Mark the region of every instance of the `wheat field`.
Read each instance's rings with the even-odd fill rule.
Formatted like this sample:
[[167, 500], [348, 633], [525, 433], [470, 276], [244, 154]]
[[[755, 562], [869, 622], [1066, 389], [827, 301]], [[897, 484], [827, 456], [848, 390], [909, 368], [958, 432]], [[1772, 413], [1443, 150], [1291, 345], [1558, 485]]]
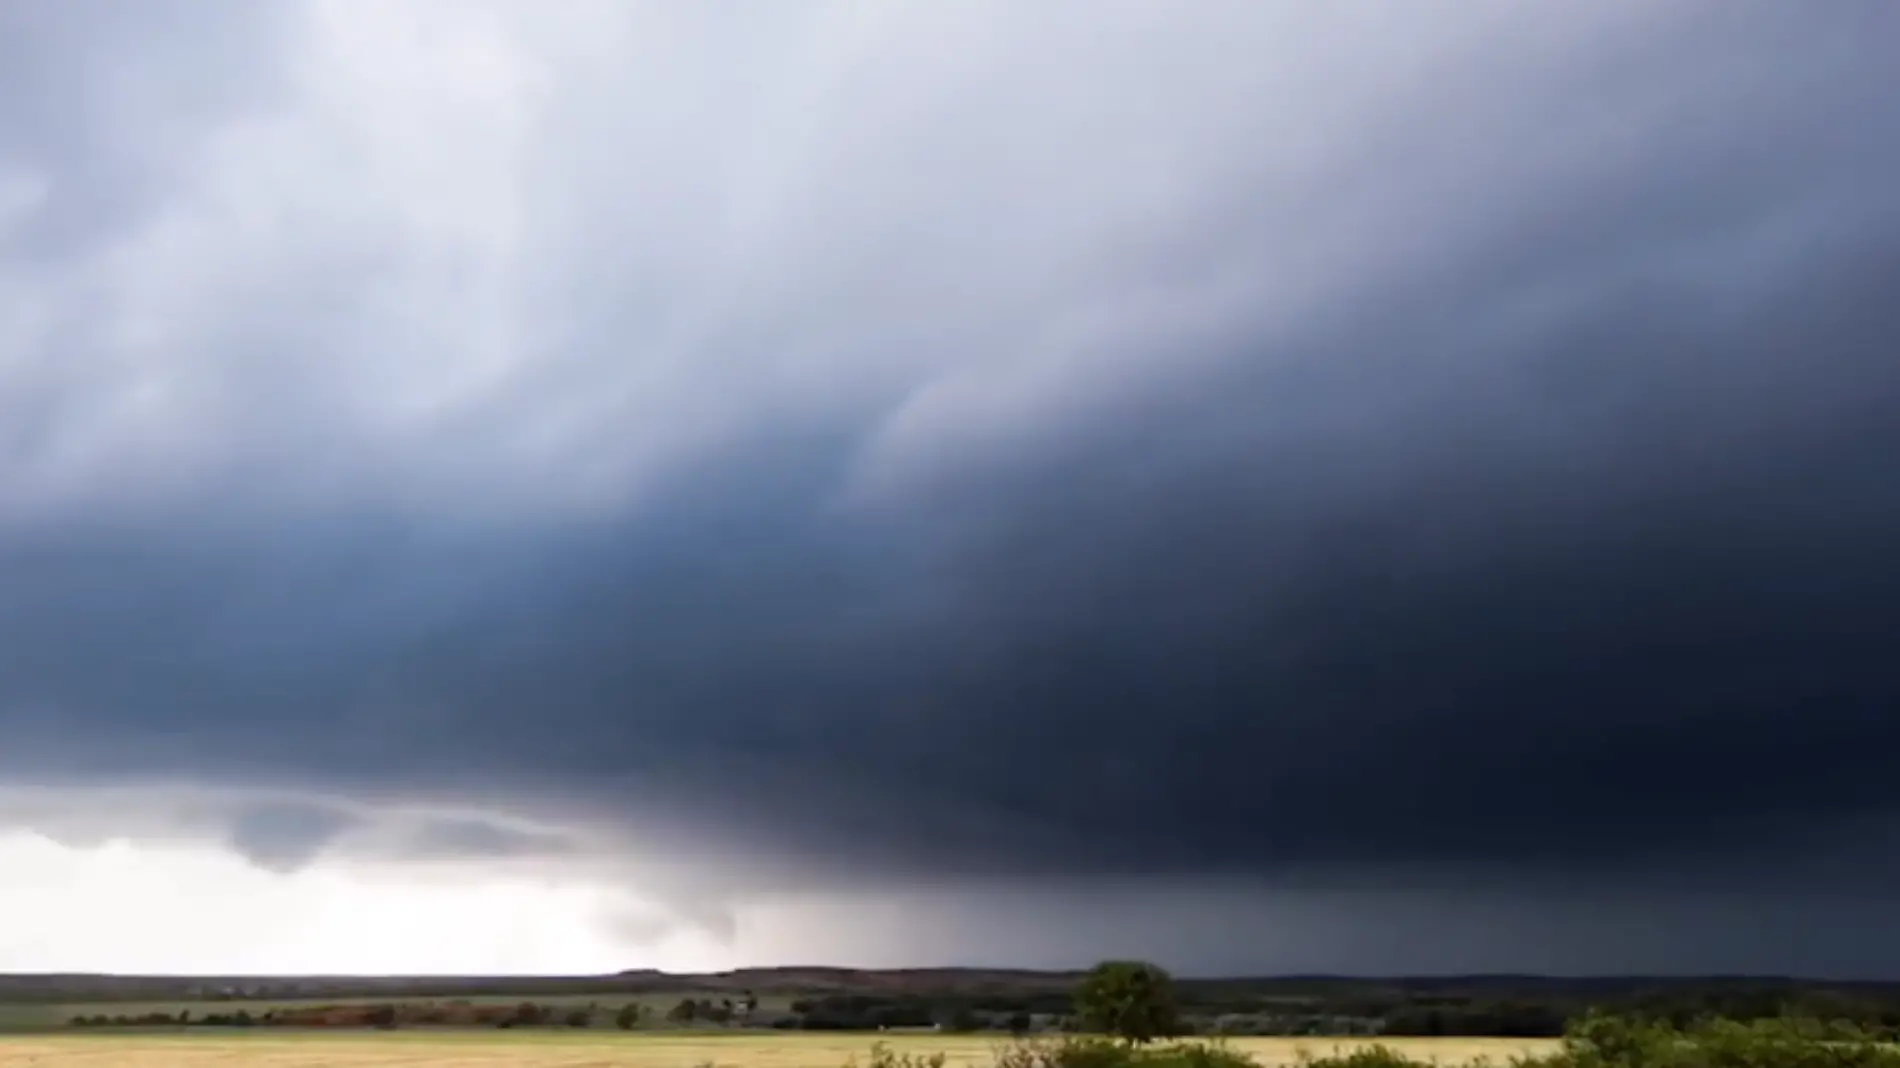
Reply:
[[[367, 1068], [372, 1065], [411, 1068], [712, 1068], [842, 1068], [850, 1059], [865, 1060], [872, 1043], [882, 1036], [894, 1050], [917, 1053], [944, 1052], [952, 1068], [979, 1068], [989, 1064], [1000, 1039], [932, 1034], [891, 1035], [784, 1033], [749, 1035], [572, 1034], [479, 1032], [311, 1033], [284, 1033], [11, 1036], [0, 1038], [0, 1068], [266, 1068]], [[1499, 1065], [1513, 1055], [1548, 1051], [1554, 1043], [1539, 1040], [1405, 1038], [1386, 1041], [1413, 1056], [1452, 1066], [1483, 1057]], [[1228, 1043], [1268, 1067], [1296, 1063], [1301, 1049], [1316, 1054], [1351, 1050], [1369, 1040], [1342, 1038], [1234, 1038]]]

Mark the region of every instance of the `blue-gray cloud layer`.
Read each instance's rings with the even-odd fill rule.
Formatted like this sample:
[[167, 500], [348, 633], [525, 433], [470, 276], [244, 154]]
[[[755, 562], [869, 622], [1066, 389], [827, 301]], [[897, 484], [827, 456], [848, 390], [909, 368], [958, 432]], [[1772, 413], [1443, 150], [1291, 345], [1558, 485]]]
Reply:
[[[508, 112], [441, 153], [472, 175], [433, 171], [334, 100], [265, 74], [256, 54], [305, 47], [282, 25], [117, 42], [110, 22], [21, 8], [5, 45], [73, 54], [74, 63], [0, 64], [8, 116], [0, 160], [19, 206], [0, 236], [0, 301], [24, 310], [0, 345], [7, 521], [0, 528], [0, 757], [16, 775], [163, 774], [398, 794], [502, 792], [804, 869], [783, 878], [1501, 868], [1507, 872], [1713, 864], [1890, 813], [1899, 796], [1900, 476], [1900, 183], [1891, 6], [1611, 5], [1531, 16], [1480, 4], [1423, 21], [1379, 7], [1214, 6], [1166, 32], [1143, 5], [861, 22], [814, 7], [777, 50], [778, 27], [694, 15], [656, 29], [694, 63], [654, 64], [650, 98], [588, 95], [639, 88], [562, 26], [528, 38], [584, 72], [534, 67], [520, 134]], [[185, 150], [288, 183], [241, 191], [290, 211], [276, 222], [136, 129], [105, 56], [149, 48], [198, 87], [157, 105]], [[236, 831], [252, 855], [290, 865], [334, 831], [255, 818]], [[302, 139], [342, 146], [387, 170], [325, 172], [309, 193], [271, 163], [330, 165]], [[371, 241], [387, 209], [415, 227]]]

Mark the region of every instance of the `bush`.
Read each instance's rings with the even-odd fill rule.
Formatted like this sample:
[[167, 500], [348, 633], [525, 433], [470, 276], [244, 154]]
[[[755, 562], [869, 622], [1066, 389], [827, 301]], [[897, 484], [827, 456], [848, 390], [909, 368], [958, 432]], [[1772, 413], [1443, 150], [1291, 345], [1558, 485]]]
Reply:
[[514, 1026], [536, 1026], [547, 1022], [552, 1013], [552, 1008], [543, 1006], [533, 1002], [521, 1002], [515, 1007], [512, 1018]]
[[1769, 1018], [1745, 1022], [1710, 1018], [1681, 1029], [1666, 1021], [1638, 1021], [1591, 1013], [1574, 1022], [1567, 1032], [1561, 1051], [1526, 1068], [1900, 1068], [1900, 1048], [1879, 1042], [1852, 1026], [1798, 1018]]
[[[1391, 1046], [1380, 1044], [1373, 1044], [1342, 1053], [1335, 1053], [1319, 1057], [1313, 1057], [1302, 1050], [1300, 1063], [1308, 1068], [1435, 1068], [1434, 1063], [1418, 1060], [1407, 1056]], [[1542, 1063], [1534, 1060], [1519, 1062], [1525, 1066]]]
[[1157, 1051], [1168, 1065], [1180, 1068], [1259, 1068], [1250, 1056], [1227, 1046], [1219, 1040], [1212, 1041], [1179, 1043]]
[[941, 1022], [943, 1030], [955, 1033], [966, 1033], [976, 1031], [981, 1024], [974, 1011], [966, 1006], [958, 1006], [949, 1012]]
[[[1679, 1028], [1665, 1020], [1652, 1022], [1590, 1013], [1572, 1024], [1555, 1053], [1512, 1059], [1508, 1068], [1900, 1068], [1900, 1048], [1883, 1042], [1850, 1024], [1799, 1018], [1776, 1018], [1747, 1021], [1707, 1019]], [[1022, 1041], [997, 1050], [994, 1068], [1260, 1068], [1250, 1057], [1217, 1041], [1139, 1047], [1099, 1037], [1067, 1037], [1049, 1041]], [[1434, 1060], [1413, 1059], [1392, 1045], [1374, 1044], [1323, 1056], [1300, 1052], [1302, 1068], [1445, 1068]], [[907, 1061], [895, 1060], [871, 1068], [909, 1068]], [[1466, 1068], [1483, 1068], [1480, 1061]]]
[[1095, 1036], [1066, 1036], [1060, 1039], [1020, 1041], [1004, 1047], [997, 1052], [993, 1068], [1125, 1068], [1134, 1060], [1135, 1052], [1121, 1043]]
[[1219, 1042], [1185, 1042], [1156, 1047], [1140, 1047], [1098, 1036], [1076, 1036], [1049, 1040], [1016, 1042], [999, 1050], [995, 1057], [995, 1068], [1260, 1068], [1252, 1058]]
[[[871, 1046], [867, 1068], [944, 1068], [948, 1057], [942, 1052], [917, 1054], [894, 1051], [884, 1042], [876, 1042]], [[857, 1068], [856, 1058], [852, 1057], [846, 1061], [847, 1068]]]

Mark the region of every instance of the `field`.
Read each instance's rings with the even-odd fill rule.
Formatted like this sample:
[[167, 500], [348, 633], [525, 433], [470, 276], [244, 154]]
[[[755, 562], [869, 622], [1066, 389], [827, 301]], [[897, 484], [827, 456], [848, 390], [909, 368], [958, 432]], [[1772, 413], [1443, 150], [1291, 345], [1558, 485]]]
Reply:
[[[1000, 1039], [934, 1034], [887, 1035], [786, 1033], [726, 1035], [604, 1034], [460, 1032], [318, 1033], [278, 1034], [248, 1032], [205, 1034], [106, 1034], [0, 1037], [0, 1068], [192, 1068], [199, 1065], [225, 1068], [366, 1068], [373, 1065], [412, 1068], [685, 1068], [840, 1068], [853, 1056], [863, 1062], [872, 1042], [882, 1037], [896, 1050], [921, 1053], [943, 1051], [954, 1068], [988, 1065]], [[1513, 1054], [1547, 1051], [1554, 1044], [1536, 1039], [1388, 1039], [1414, 1057], [1456, 1065], [1482, 1055], [1500, 1064]], [[1266, 1066], [1293, 1064], [1302, 1048], [1317, 1054], [1364, 1044], [1362, 1039], [1235, 1038], [1228, 1043]]]
[[[208, 1013], [230, 1013], [241, 1009], [256, 1017], [272, 1011], [293, 1011], [319, 1005], [378, 1005], [391, 1003], [438, 1004], [452, 1000], [445, 998], [420, 998], [408, 999], [366, 996], [317, 999], [248, 999], [241, 1001], [168, 1000], [52, 1003], [0, 1003], [0, 1032], [40, 1032], [67, 1028], [72, 1017], [95, 1014], [137, 1016], [156, 1012], [174, 1015], [184, 1009], [201, 1018]], [[626, 995], [608, 994], [556, 995], [473, 995], [453, 1000], [479, 1006], [513, 1006], [527, 1000], [560, 1011], [596, 1004], [607, 1011], [595, 1026], [607, 1026], [613, 1012], [628, 1003], [638, 1003], [655, 1016], [662, 1015], [682, 997], [679, 992]], [[791, 999], [780, 995], [760, 998], [761, 1010], [781, 1011]]]

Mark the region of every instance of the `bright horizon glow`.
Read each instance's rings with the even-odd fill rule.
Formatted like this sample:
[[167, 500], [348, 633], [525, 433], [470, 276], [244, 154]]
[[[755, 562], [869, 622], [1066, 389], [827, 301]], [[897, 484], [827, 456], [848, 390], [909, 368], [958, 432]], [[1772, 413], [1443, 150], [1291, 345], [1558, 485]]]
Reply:
[[289, 874], [263, 870], [227, 851], [211, 847], [135, 844], [119, 838], [94, 847], [70, 847], [33, 831], [0, 832], [0, 911], [22, 921], [0, 929], [0, 970], [19, 972], [86, 972], [181, 975], [599, 975], [641, 966], [690, 972], [723, 967], [730, 949], [697, 932], [681, 931], [645, 947], [615, 936], [610, 918], [626, 898], [617, 888], [559, 877], [427, 877], [388, 865], [373, 867], [320, 861]]

